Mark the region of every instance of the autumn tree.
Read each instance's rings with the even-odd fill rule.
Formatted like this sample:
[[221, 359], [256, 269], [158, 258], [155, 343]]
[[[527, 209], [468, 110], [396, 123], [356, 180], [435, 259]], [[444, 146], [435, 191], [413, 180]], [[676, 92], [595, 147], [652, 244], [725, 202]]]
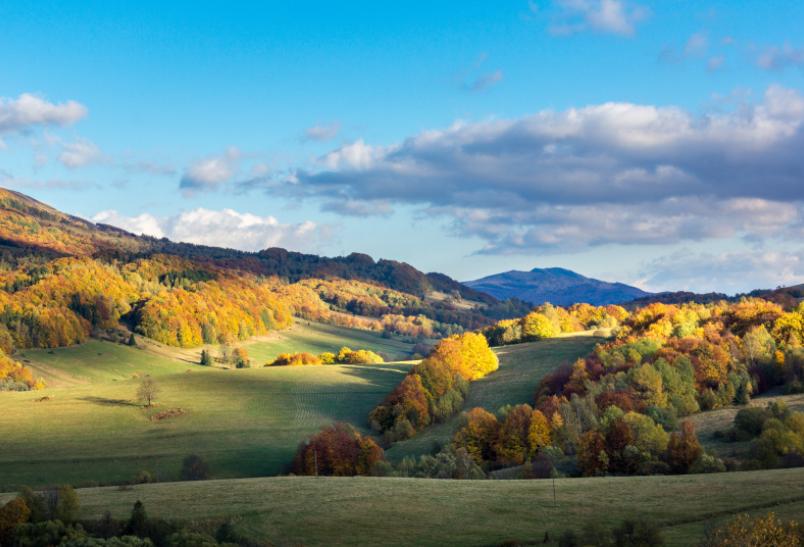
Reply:
[[155, 380], [150, 375], [146, 375], [141, 378], [137, 392], [137, 397], [145, 407], [150, 408], [153, 404], [158, 396], [160, 391], [159, 387]]
[[0, 542], [11, 545], [12, 534], [17, 526], [28, 521], [31, 511], [22, 497], [15, 497], [0, 508]]
[[550, 338], [556, 336], [560, 331], [543, 313], [533, 312], [523, 318], [522, 327], [522, 332], [524, 337], [530, 339]]
[[602, 434], [594, 430], [585, 433], [581, 436], [577, 454], [578, 464], [582, 472], [586, 476], [591, 476], [604, 475], [608, 469], [609, 461], [606, 451], [606, 441]]
[[306, 475], [323, 475], [344, 476], [365, 475], [369, 474], [377, 463], [384, 460], [384, 452], [371, 437], [365, 437], [349, 425], [344, 423], [337, 423], [322, 429], [319, 433], [299, 445], [293, 464], [294, 473]]
[[453, 435], [453, 446], [465, 449], [467, 453], [477, 464], [481, 465], [494, 460], [494, 451], [493, 446], [496, 440], [499, 428], [498, 420], [493, 414], [480, 407], [475, 407], [465, 413], [464, 418], [464, 425]]
[[670, 437], [667, 448], [667, 460], [673, 471], [677, 473], [686, 473], [692, 465], [702, 454], [703, 450], [697, 437], [692, 423], [688, 421], [683, 421], [680, 432], [673, 432]]

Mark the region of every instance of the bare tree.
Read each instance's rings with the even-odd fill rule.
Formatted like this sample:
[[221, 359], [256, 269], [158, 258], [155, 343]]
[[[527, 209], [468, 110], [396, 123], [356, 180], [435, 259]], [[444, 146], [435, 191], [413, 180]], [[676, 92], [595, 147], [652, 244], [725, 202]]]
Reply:
[[158, 396], [159, 388], [156, 382], [149, 374], [141, 378], [137, 393], [138, 399], [142, 402], [145, 407], [151, 407]]

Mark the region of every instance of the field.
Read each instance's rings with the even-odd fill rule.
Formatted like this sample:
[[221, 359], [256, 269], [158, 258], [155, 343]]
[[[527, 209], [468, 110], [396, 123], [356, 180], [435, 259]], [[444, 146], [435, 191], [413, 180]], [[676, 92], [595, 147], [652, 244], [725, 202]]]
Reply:
[[[492, 412], [507, 404], [532, 403], [534, 392], [541, 378], [548, 372], [564, 363], [571, 363], [580, 356], [588, 354], [601, 339], [590, 336], [572, 336], [502, 347], [496, 349], [501, 365], [498, 371], [472, 384], [465, 408], [480, 406]], [[434, 446], [448, 442], [461, 419], [459, 415], [443, 423], [435, 425], [411, 439], [395, 444], [387, 453], [388, 458], [395, 462], [406, 456], [413, 456], [430, 452]]]
[[771, 510], [786, 518], [800, 517], [804, 509], [804, 469], [781, 470], [703, 475], [561, 479], [555, 481], [556, 501], [554, 506], [552, 481], [458, 481], [425, 479], [285, 477], [140, 485], [126, 491], [113, 487], [87, 489], [80, 492], [84, 518], [98, 518], [107, 509], [120, 519], [127, 516], [135, 500], [143, 500], [149, 515], [184, 520], [220, 522], [231, 518], [240, 532], [281, 545], [377, 544], [382, 545], [495, 545], [511, 539], [541, 544], [546, 532], [553, 542], [567, 528], [581, 529], [592, 524], [610, 527], [627, 518], [641, 518], [659, 523], [668, 545], [695, 545], [708, 526], [738, 512], [764, 513]]
[[[139, 471], [147, 470], [162, 480], [176, 480], [183, 457], [196, 452], [208, 461], [214, 478], [274, 475], [285, 471], [299, 442], [325, 424], [346, 420], [359, 426], [365, 424], [367, 413], [391, 390], [411, 364], [262, 368], [235, 370], [202, 367], [184, 361], [181, 352], [172, 357], [169, 348], [137, 349], [109, 342], [93, 341], [79, 346], [54, 350], [26, 350], [23, 357], [53, 386], [40, 392], [2, 393], [3, 411], [0, 415], [0, 486], [70, 483], [77, 485], [118, 483], [132, 480]], [[370, 333], [303, 324], [273, 340], [253, 343], [264, 356], [290, 350], [324, 351], [347, 345], [403, 354], [411, 346]], [[134, 401], [140, 374], [152, 374], [161, 389], [157, 407], [148, 413]], [[182, 414], [160, 420], [151, 415], [172, 409]]]

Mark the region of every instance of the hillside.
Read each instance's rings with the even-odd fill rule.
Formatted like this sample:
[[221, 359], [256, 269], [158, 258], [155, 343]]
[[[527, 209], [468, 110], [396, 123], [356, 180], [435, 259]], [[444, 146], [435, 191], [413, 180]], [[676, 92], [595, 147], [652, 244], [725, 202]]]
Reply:
[[279, 248], [270, 248], [255, 253], [177, 242], [132, 234], [115, 227], [95, 223], [63, 213], [22, 193], [0, 188], [0, 244], [20, 249], [26, 248], [54, 255], [67, 256], [89, 256], [105, 258], [133, 258], [164, 254], [193, 259], [212, 261], [217, 264], [250, 271], [264, 275], [275, 275], [293, 282], [307, 278], [327, 278], [334, 277], [376, 282], [390, 288], [423, 297], [433, 290], [454, 295], [485, 304], [495, 304], [495, 299], [465, 286], [443, 274], [435, 273], [426, 274], [403, 262], [382, 259], [378, 261], [367, 255], [358, 253], [332, 258], [294, 252]]
[[[48, 350], [25, 350], [19, 357], [49, 384], [41, 391], [1, 393], [3, 412], [0, 416], [0, 428], [3, 432], [3, 449], [0, 453], [0, 491], [26, 484], [37, 486], [58, 483], [81, 485], [125, 483], [145, 469], [161, 480], [177, 480], [182, 459], [193, 452], [207, 459], [214, 478], [274, 475], [285, 472], [298, 444], [325, 424], [343, 420], [363, 429], [368, 411], [377, 404], [411, 366], [409, 362], [378, 365], [335, 365], [304, 367], [261, 367], [284, 351], [335, 351], [344, 345], [371, 349], [394, 358], [408, 356], [413, 345], [362, 331], [306, 323], [247, 346], [255, 368], [235, 370], [198, 366], [198, 353], [146, 342], [138, 349], [120, 344], [94, 340], [78, 346]], [[160, 390], [156, 408], [144, 409], [136, 400], [139, 378], [146, 373], [154, 378]], [[169, 415], [178, 408], [181, 414]]]
[[[254, 253], [180, 243], [134, 235], [113, 227], [93, 223], [62, 212], [18, 192], [0, 189], [0, 338], [1, 360], [21, 349], [65, 347], [116, 330], [121, 337], [132, 331], [167, 345], [189, 348], [209, 344], [229, 344], [288, 328], [296, 318], [404, 336], [412, 340], [434, 339], [465, 329], [476, 329], [498, 318], [528, 311], [520, 302], [503, 302], [464, 286], [441, 273], [426, 274], [403, 262], [375, 259], [358, 253], [332, 259], [273, 248]], [[35, 377], [15, 363], [4, 363], [0, 369], [0, 389], [27, 389], [37, 385]]]
[[561, 268], [535, 268], [529, 271], [521, 271], [513, 270], [485, 277], [477, 280], [464, 282], [465, 285], [475, 290], [483, 292], [501, 300], [505, 300], [514, 298], [537, 305], [549, 302], [555, 305], [568, 306], [578, 303], [586, 303], [594, 305], [621, 304], [650, 294], [635, 287], [620, 283], [612, 283], [586, 277], [572, 271]]

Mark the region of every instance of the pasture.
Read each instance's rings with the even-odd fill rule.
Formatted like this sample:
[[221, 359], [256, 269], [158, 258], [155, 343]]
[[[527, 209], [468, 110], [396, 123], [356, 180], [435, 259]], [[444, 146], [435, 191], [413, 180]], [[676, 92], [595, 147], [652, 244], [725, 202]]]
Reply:
[[611, 528], [627, 518], [656, 521], [669, 546], [694, 545], [701, 539], [707, 527], [739, 512], [764, 513], [771, 510], [786, 518], [799, 517], [804, 510], [804, 468], [701, 475], [556, 479], [555, 504], [551, 480], [507, 481], [462, 481], [427, 479], [279, 477], [139, 485], [126, 491], [113, 487], [80, 490], [83, 518], [99, 518], [108, 508], [118, 519], [127, 517], [135, 500], [143, 500], [149, 515], [178, 520], [219, 523], [230, 518], [241, 533], [281, 545], [336, 545], [340, 544], [405, 545], [498, 545], [507, 539], [541, 544], [546, 532], [553, 544], [568, 527], [580, 531], [591, 524]]
[[[195, 365], [169, 356], [172, 348], [140, 349], [94, 340], [80, 346], [50, 350], [26, 350], [21, 357], [53, 386], [38, 392], [2, 393], [3, 411], [0, 415], [0, 485], [8, 488], [23, 484], [39, 486], [56, 483], [80, 485], [120, 483], [132, 480], [140, 470], [147, 470], [161, 480], [177, 480], [182, 459], [193, 452], [205, 457], [215, 478], [274, 475], [285, 471], [300, 441], [332, 421], [345, 421], [364, 427], [367, 414], [398, 382], [411, 364], [360, 365], [260, 368], [233, 370]], [[401, 354], [408, 345], [363, 332], [304, 326], [295, 328], [276, 342], [255, 342], [267, 356], [269, 351], [324, 351], [350, 344], [377, 350], [397, 348]], [[139, 379], [144, 373], [154, 377], [160, 389], [156, 407], [147, 411], [135, 400]], [[164, 411], [174, 411], [181, 415], [158, 419]]]

